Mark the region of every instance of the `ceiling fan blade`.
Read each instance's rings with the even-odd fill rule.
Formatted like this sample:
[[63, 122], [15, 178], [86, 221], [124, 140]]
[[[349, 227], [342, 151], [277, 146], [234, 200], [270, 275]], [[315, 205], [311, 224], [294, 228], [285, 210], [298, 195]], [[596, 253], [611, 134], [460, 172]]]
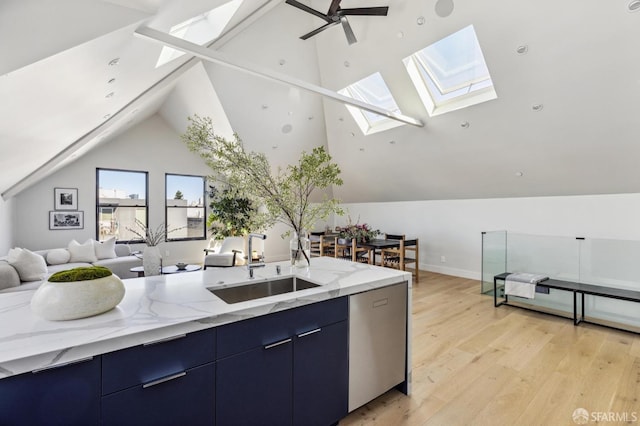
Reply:
[[314, 15], [328, 22], [332, 22], [332, 20], [326, 15], [301, 3], [295, 0], [286, 0], [285, 3], [286, 3], [297, 8]]
[[337, 11], [338, 15], [343, 16], [349, 15], [354, 16], [387, 16], [388, 11], [389, 7], [366, 7], [364, 8], [360, 8], [340, 9]]
[[349, 44], [351, 45], [357, 42], [357, 40], [348, 21], [346, 17], [342, 17], [341, 16], [340, 21], [341, 22], [346, 36]]
[[336, 22], [331, 22], [324, 25], [300, 37], [300, 39], [305, 40], [325, 30], [330, 27], [337, 25], [341, 21], [334, 21]]
[[329, 16], [335, 15], [339, 8], [339, 6], [341, 2], [341, 0], [332, 0], [331, 4], [327, 13]]

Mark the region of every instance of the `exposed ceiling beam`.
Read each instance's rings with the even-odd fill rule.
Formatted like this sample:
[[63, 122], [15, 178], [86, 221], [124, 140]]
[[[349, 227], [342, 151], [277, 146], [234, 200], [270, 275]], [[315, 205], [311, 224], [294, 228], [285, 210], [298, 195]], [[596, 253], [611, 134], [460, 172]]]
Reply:
[[135, 30], [135, 34], [142, 38], [146, 39], [180, 50], [198, 57], [206, 61], [226, 66], [245, 73], [281, 83], [323, 96], [337, 101], [346, 104], [408, 124], [420, 127], [425, 126], [420, 120], [384, 109], [346, 96], [314, 84], [243, 61], [231, 58], [227, 55], [187, 41], [149, 27], [144, 26]]

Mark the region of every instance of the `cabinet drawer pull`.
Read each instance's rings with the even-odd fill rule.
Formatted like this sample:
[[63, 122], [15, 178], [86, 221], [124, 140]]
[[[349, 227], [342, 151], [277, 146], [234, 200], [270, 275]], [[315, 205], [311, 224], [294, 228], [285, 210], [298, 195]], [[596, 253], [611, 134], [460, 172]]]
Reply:
[[320, 328], [319, 328], [306, 332], [302, 333], [297, 336], [299, 338], [306, 337], [306, 336], [320, 332], [322, 329]]
[[292, 338], [290, 338], [277, 342], [264, 346], [265, 351], [266, 350], [269, 349], [285, 344], [292, 342]]
[[179, 339], [186, 337], [186, 334], [180, 334], [182, 335], [178, 335], [160, 339], [153, 341], [145, 343], [143, 343], [143, 347], [150, 346], [167, 342]]
[[176, 379], [186, 376], [187, 373], [183, 371], [184, 372], [178, 373], [173, 375], [158, 379], [148, 383], [143, 384], [143, 389], [147, 388]]
[[75, 364], [86, 362], [93, 360], [94, 356], [92, 356], [80, 359], [57, 364], [48, 366], [33, 370], [32, 371], [34, 374], [48, 370], [51, 370], [64, 367]]

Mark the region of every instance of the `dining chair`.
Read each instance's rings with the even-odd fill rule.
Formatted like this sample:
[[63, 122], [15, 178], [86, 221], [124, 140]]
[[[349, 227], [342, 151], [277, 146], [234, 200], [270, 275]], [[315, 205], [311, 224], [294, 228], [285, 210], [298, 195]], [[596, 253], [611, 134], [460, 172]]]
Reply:
[[322, 252], [321, 248], [322, 244], [322, 236], [324, 235], [324, 231], [313, 231], [309, 233], [310, 246], [311, 256], [314, 257], [322, 256]]
[[[402, 234], [391, 234], [385, 233], [384, 235], [384, 239], [389, 240], [404, 240], [406, 235]], [[368, 255], [371, 256], [373, 262], [375, 263], [375, 259], [379, 257], [381, 254], [381, 249], [377, 248], [379, 249], [371, 249], [371, 253]], [[379, 264], [382, 265], [382, 262]]]
[[244, 237], [226, 237], [223, 241], [219, 248], [213, 249], [208, 248], [204, 250], [205, 254], [203, 265], [203, 269], [207, 269], [207, 267], [232, 267], [244, 263], [243, 255], [244, 255]]
[[338, 258], [349, 259], [355, 262], [368, 263], [369, 261], [368, 254], [369, 256], [369, 249], [364, 247], [359, 247], [357, 244], [356, 239], [353, 238], [349, 240], [347, 240], [336, 237], [335, 240], [335, 257]]
[[414, 273], [417, 282], [419, 279], [419, 240], [415, 239], [409, 240], [401, 239], [399, 247], [395, 248], [386, 248], [381, 250], [381, 265], [387, 267], [395, 268], [405, 271], [407, 264], [414, 264]]

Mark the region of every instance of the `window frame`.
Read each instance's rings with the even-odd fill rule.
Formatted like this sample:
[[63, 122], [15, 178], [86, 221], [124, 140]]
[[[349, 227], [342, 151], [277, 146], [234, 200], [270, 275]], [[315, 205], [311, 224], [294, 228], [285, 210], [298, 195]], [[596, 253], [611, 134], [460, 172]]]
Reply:
[[[207, 180], [206, 176], [166, 172], [165, 175], [164, 197], [165, 211], [165, 241], [169, 242], [182, 241], [198, 241], [207, 239], [207, 227], [206, 222], [207, 216], [206, 196]], [[168, 180], [170, 176], [187, 177], [198, 178], [202, 179], [202, 207], [195, 207], [187, 205], [183, 206], [170, 206], [168, 203], [168, 196], [167, 192], [168, 186]], [[186, 237], [172, 238], [170, 237], [169, 220], [169, 209], [182, 209], [180, 208], [188, 209], [201, 208], [203, 221], [202, 228], [202, 237]]]
[[[431, 117], [471, 106], [491, 100], [497, 99], [497, 94], [476, 33], [473, 25], [469, 25], [413, 53], [402, 61], [407, 72], [416, 89], [421, 100]], [[452, 88], [442, 89], [439, 81], [432, 73], [429, 66], [425, 64], [419, 54], [425, 49], [468, 28], [469, 26], [473, 31], [483, 63], [487, 70], [487, 78], [474, 79], [458, 85]], [[444, 99], [439, 100], [429, 87], [434, 87]], [[468, 88], [467, 92], [459, 95], [448, 96], [458, 91], [463, 91]], [[488, 80], [489, 86], [482, 87]], [[425, 74], [431, 80], [426, 82]], [[473, 86], [480, 86], [476, 90]]]
[[[96, 167], [96, 178], [95, 187], [96, 189], [95, 236], [96, 241], [101, 241], [100, 230], [100, 220], [101, 208], [111, 208], [115, 210], [120, 205], [109, 203], [100, 204], [100, 172], [102, 171], [144, 174], [145, 180], [145, 189], [144, 204], [128, 206], [125, 207], [130, 208], [145, 208], [145, 224], [149, 223], [149, 171], [108, 168]], [[143, 239], [136, 239], [124, 240], [116, 239], [116, 244], [133, 244], [144, 243]]]
[[[406, 124], [376, 113], [379, 118], [372, 122], [366, 114], [375, 114], [371, 112], [363, 110], [354, 106], [345, 104], [347, 109], [364, 135], [369, 135], [401, 126]], [[353, 98], [379, 107], [384, 109], [388, 109], [388, 105], [382, 105], [374, 103], [357, 95], [358, 92], [368, 91], [366, 87], [358, 88], [357, 86], [366, 80], [378, 74], [381, 80], [396, 108], [398, 113], [402, 113], [392, 93], [382, 75], [379, 71], [377, 71], [357, 81], [338, 91], [339, 94]]]

